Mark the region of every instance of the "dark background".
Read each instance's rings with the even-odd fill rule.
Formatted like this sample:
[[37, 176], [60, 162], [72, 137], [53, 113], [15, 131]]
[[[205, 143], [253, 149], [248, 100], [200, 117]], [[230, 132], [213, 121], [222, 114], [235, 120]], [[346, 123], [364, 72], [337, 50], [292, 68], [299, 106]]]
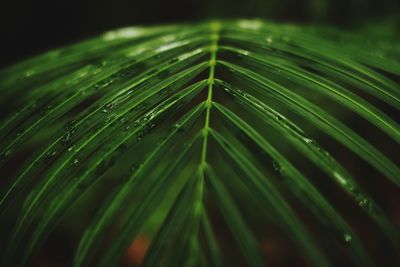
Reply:
[[53, 48], [71, 43], [103, 32], [107, 30], [130, 25], [150, 25], [164, 23], [195, 21], [211, 18], [229, 18], [236, 17], [245, 18], [256, 17], [274, 21], [326, 25], [349, 29], [386, 23], [390, 27], [395, 28], [399, 25], [400, 9], [400, 0], [394, 0], [241, 0], [128, 0], [98, 1], [94, 0], [68, 1], [51, 1], [15, 0], [0, 4], [0, 34], [1, 38], [0, 51], [0, 67], [4, 67], [25, 58]]

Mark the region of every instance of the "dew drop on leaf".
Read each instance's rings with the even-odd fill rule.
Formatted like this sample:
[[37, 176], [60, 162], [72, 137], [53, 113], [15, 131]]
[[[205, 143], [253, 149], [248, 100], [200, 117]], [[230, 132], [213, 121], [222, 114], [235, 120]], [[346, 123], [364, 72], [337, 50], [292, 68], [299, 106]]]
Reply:
[[350, 243], [352, 239], [352, 236], [348, 233], [344, 233], [343, 237], [345, 242], [348, 243]]
[[124, 117], [120, 117], [119, 120], [120, 123], [123, 124], [126, 122], [126, 118]]
[[7, 150], [4, 152], [0, 154], [0, 161], [4, 161], [10, 156], [11, 152], [10, 148], [9, 150]]
[[307, 144], [309, 144], [313, 142], [313, 140], [305, 137], [301, 139], [303, 139]]
[[336, 172], [333, 172], [333, 175], [336, 179], [341, 185], [346, 186], [348, 185], [348, 183], [347, 179], [343, 177], [340, 173]]
[[46, 158], [49, 159], [53, 158], [57, 153], [56, 151], [51, 151], [53, 152], [47, 152], [46, 154]]
[[33, 75], [34, 73], [35, 75], [35, 71], [33, 70], [28, 70], [30, 71], [26, 71], [24, 75], [25, 77], [29, 77]]
[[184, 130], [184, 128], [178, 123], [177, 122], [174, 126], [174, 129], [178, 132], [183, 132]]
[[77, 120], [72, 120], [68, 122], [64, 125], [65, 130], [69, 131], [73, 129], [75, 125], [76, 121]]
[[359, 201], [359, 206], [363, 208], [369, 208], [370, 204], [369, 199], [365, 197]]
[[132, 173], [133, 173], [137, 171], [141, 166], [141, 164], [136, 163], [134, 164], [130, 167], [131, 174]]
[[71, 141], [72, 134], [71, 131], [68, 131], [65, 135], [61, 140], [61, 142], [60, 140], [61, 144], [65, 147], [68, 147], [70, 145]]

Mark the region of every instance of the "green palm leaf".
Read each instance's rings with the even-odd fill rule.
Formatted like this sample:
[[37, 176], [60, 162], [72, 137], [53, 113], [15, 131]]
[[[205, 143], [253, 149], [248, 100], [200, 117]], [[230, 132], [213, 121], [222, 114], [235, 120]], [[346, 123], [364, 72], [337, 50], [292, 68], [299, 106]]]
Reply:
[[[363, 239], [337, 202], [355, 204], [384, 240], [390, 255], [399, 249], [400, 235], [398, 228], [371, 191], [366, 189], [366, 179], [383, 181], [398, 189], [400, 183], [399, 152], [400, 126], [395, 115], [400, 110], [400, 45], [391, 39], [366, 42], [362, 35], [356, 36], [313, 28], [269, 24], [255, 19], [145, 28], [129, 28], [107, 33], [102, 36], [39, 56], [3, 70], [0, 74], [1, 80], [0, 172], [4, 186], [0, 200], [0, 208], [5, 238], [2, 259], [3, 266], [23, 266], [33, 262], [43, 243], [56, 227], [68, 224], [68, 216], [81, 219], [74, 234], [78, 239], [69, 263], [75, 266], [115, 266], [134, 239], [144, 235], [151, 242], [141, 266], [261, 266], [274, 264], [262, 251], [261, 225], [274, 226], [311, 266], [332, 266], [339, 263], [341, 249], [358, 266], [376, 266]], [[218, 232], [222, 223], [231, 237], [232, 244], [226, 245]], [[388, 141], [382, 146], [368, 135], [369, 130]], [[348, 157], [366, 172], [352, 168], [344, 157]], [[308, 213], [313, 222], [302, 219], [301, 212]]]

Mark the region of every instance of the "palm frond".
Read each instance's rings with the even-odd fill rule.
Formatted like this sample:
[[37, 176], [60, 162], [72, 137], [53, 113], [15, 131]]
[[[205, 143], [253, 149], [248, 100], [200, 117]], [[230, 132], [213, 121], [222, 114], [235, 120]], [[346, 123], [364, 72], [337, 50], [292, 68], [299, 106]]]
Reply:
[[[68, 216], [80, 222], [71, 233], [77, 241], [69, 260], [73, 266], [116, 266], [134, 239], [143, 236], [151, 243], [141, 266], [262, 266], [275, 264], [263, 253], [262, 244], [271, 234], [267, 228], [276, 229], [300, 254], [299, 259], [313, 266], [333, 266], [345, 259], [359, 266], [377, 266], [363, 237], [349, 213], [354, 211], [373, 227], [384, 243], [388, 262], [400, 247], [400, 232], [379, 195], [383, 189], [369, 186], [377, 182], [398, 189], [400, 185], [399, 151], [400, 129], [398, 114], [400, 107], [400, 44], [392, 40], [366, 40], [364, 36], [313, 28], [271, 24], [256, 19], [144, 28], [126, 28], [27, 60], [0, 72], [1, 101], [0, 152], [0, 172], [4, 187], [0, 198], [3, 238], [2, 262], [4, 266], [23, 266], [34, 262], [44, 242], [61, 225], [68, 225]], [[232, 244], [227, 244], [220, 232], [230, 232]]]

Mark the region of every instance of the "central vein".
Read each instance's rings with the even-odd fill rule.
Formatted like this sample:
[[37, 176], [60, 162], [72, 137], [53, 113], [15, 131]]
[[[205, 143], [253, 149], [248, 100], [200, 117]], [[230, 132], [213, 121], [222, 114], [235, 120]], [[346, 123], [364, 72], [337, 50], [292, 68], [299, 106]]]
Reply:
[[203, 139], [201, 159], [200, 166], [200, 171], [203, 177], [206, 166], [207, 149], [209, 129], [210, 117], [210, 112], [212, 104], [212, 99], [214, 80], [215, 69], [216, 61], [218, 46], [219, 33], [221, 26], [219, 22], [214, 22], [210, 24], [211, 30], [211, 34], [210, 38], [211, 42], [210, 47], [210, 54], [209, 66], [210, 66], [208, 82], [208, 93], [207, 98], [205, 102], [206, 110], [205, 119], [205, 123], [203, 129]]

